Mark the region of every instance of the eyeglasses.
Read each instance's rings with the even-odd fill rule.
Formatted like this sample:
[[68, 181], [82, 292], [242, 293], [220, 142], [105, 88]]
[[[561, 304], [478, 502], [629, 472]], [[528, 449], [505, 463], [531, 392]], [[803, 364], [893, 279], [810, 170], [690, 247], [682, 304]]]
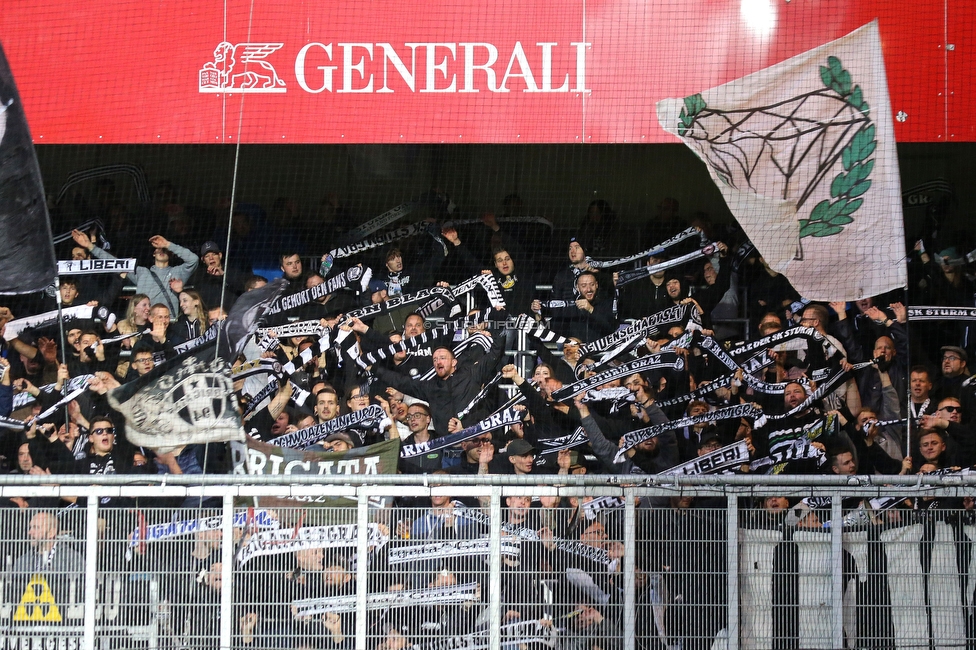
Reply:
[[146, 363], [150, 363], [154, 360], [153, 359], [152, 357], [148, 357], [144, 358], [137, 358], [133, 360], [133, 363], [137, 363], [141, 364]]
[[962, 361], [961, 357], [951, 355], [947, 355], [943, 357], [943, 361]]
[[962, 411], [961, 407], [957, 406], [953, 406], [947, 405], [948, 406], [944, 406], [939, 409], [949, 413], [962, 412]]
[[109, 427], [107, 428], [97, 428], [90, 431], [90, 435], [103, 435], [101, 434], [115, 435], [116, 431], [116, 427]]
[[404, 418], [407, 420], [416, 420], [424, 418], [428, 418], [431, 417], [424, 413], [412, 413], [414, 414], [409, 414]]

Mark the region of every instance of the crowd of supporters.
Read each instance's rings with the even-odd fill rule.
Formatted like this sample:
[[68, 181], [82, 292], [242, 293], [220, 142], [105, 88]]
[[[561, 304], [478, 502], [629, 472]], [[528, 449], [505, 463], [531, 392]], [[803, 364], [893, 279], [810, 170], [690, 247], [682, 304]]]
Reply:
[[[975, 389], [968, 380], [969, 332], [965, 323], [909, 324], [907, 304], [971, 306], [974, 284], [955, 248], [926, 254], [924, 242], [912, 253], [909, 291], [850, 302], [806, 302], [735, 229], [680, 222], [674, 200], [666, 200], [666, 215], [648, 229], [657, 244], [695, 225], [694, 236], [625, 264], [604, 266], [615, 225], [609, 205], [595, 201], [578, 232], [564, 242], [565, 258], [547, 265], [538, 254], [552, 234], [543, 224], [491, 216], [463, 225], [434, 219], [423, 233], [345, 258], [325, 256], [334, 243], [323, 240], [320, 260], [286, 247], [276, 257], [289, 294], [296, 294], [354, 266], [372, 270], [368, 285], [341, 289], [268, 318], [268, 327], [315, 320], [334, 331], [350, 331], [356, 349], [329, 347], [305, 362], [264, 402], [252, 402], [269, 377], [255, 376], [237, 383], [247, 436], [265, 443], [378, 404], [387, 416], [371, 430], [334, 431], [310, 450], [339, 453], [397, 438], [405, 445], [427, 444], [430, 452], [399, 459], [401, 474], [529, 474], [550, 485], [558, 475], [587, 473], [636, 475], [672, 472], [899, 474], [962, 470], [976, 464]], [[3, 341], [0, 414], [27, 423], [23, 432], [7, 427], [0, 448], [11, 473], [57, 475], [230, 473], [231, 457], [224, 442], [159, 449], [135, 446], [126, 439], [126, 420], [108, 404], [106, 393], [153, 370], [232, 311], [237, 298], [269, 282], [240, 260], [226, 257], [222, 238], [209, 239], [191, 249], [156, 233], [140, 242], [109, 223], [105, 232], [75, 230], [62, 258], [142, 257], [151, 249], [151, 263], [127, 275], [62, 276], [59, 297], [37, 296], [3, 307], [4, 323], [79, 304], [108, 308], [95, 318], [66, 320], [63, 340], [57, 325], [24, 329]], [[582, 518], [583, 502], [515, 501], [506, 504], [506, 521], [535, 534], [540, 552], [522, 551], [545, 581], [520, 581], [516, 570], [505, 580], [512, 622], [544, 619], [541, 583], [574, 592], [557, 596], [582, 630], [567, 647], [617, 647], [621, 621], [610, 615], [621, 597], [619, 543], [606, 541], [613, 517]], [[505, 302], [502, 309], [476, 290], [471, 316], [449, 337], [365, 362], [369, 354], [422, 335], [452, 317], [443, 311], [421, 315], [414, 306], [361, 318], [346, 314], [435, 287], [451, 287], [481, 273], [493, 277]], [[400, 540], [477, 538], [487, 533], [482, 520], [460, 518], [459, 510], [482, 511], [485, 503], [444, 500], [394, 502], [405, 515], [391, 518], [384, 533]], [[318, 549], [294, 553], [294, 568], [271, 581], [285, 604], [307, 596], [348, 592], [352, 557]], [[483, 626], [479, 608], [428, 608], [432, 620], [384, 618], [383, 649], [423, 643], [427, 629], [458, 636]], [[316, 638], [282, 641], [282, 647], [349, 645], [350, 621], [332, 613], [319, 618]], [[519, 420], [441, 448], [432, 443], [478, 424], [514, 395]], [[407, 578], [426, 588], [454, 585], [469, 567], [431, 560]], [[237, 367], [262, 355], [286, 364], [317, 342], [312, 336], [285, 338], [236, 360]], [[555, 556], [553, 538], [581, 542], [606, 554], [610, 563], [583, 567]], [[768, 499], [759, 506], [796, 526], [819, 526], [817, 506], [796, 510], [796, 500]], [[266, 638], [288, 614], [253, 611], [240, 614], [241, 639], [260, 627]], [[640, 507], [670, 511], [723, 506], [708, 499], [642, 500]], [[670, 558], [657, 544], [641, 544], [640, 568], [656, 575]], [[2, 498], [4, 506], [54, 509], [76, 506], [53, 498]], [[698, 250], [690, 260], [622, 285], [621, 273], [654, 267]], [[643, 359], [647, 367], [577, 390], [581, 382]], [[146, 498], [137, 507], [207, 507], [214, 503]], [[198, 564], [213, 575], [217, 545], [201, 543]], [[904, 509], [962, 508], [964, 504], [934, 500], [895, 506]], [[740, 443], [733, 462], [694, 463]], [[317, 590], [298, 586], [302, 574], [319, 576]], [[699, 619], [693, 636], [703, 643], [719, 630], [702, 632]], [[132, 507], [133, 499], [113, 498], [102, 505]], [[407, 588], [392, 578], [377, 591]], [[280, 627], [283, 639], [302, 633], [300, 628]], [[51, 408], [78, 387], [75, 399]], [[103, 238], [116, 242], [109, 252], [99, 245]]]

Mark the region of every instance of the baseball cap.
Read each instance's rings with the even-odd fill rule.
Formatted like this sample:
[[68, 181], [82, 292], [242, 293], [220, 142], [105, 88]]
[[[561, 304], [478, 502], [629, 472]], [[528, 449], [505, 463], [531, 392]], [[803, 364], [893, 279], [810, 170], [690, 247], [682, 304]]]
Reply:
[[200, 252], [200, 256], [202, 257], [211, 252], [222, 253], [221, 249], [217, 243], [213, 241], [206, 241], [201, 247]]
[[535, 451], [535, 448], [529, 443], [522, 439], [515, 439], [507, 447], [507, 454], [510, 456], [522, 456], [527, 455]]
[[324, 442], [331, 442], [339, 440], [343, 441], [355, 447], [355, 443], [352, 438], [348, 433], [342, 432], [337, 432], [330, 435], [326, 438]]

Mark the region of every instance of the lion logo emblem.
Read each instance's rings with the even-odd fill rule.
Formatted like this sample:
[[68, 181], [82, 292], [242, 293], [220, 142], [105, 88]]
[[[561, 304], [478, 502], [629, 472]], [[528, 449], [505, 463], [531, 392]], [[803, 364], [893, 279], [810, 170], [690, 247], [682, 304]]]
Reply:
[[266, 59], [269, 55], [283, 47], [283, 43], [240, 43], [235, 45], [225, 41], [218, 44], [213, 53], [214, 60], [205, 64], [199, 74], [199, 93], [209, 93], [233, 91], [248, 93], [286, 93], [285, 83], [277, 74], [276, 70]]

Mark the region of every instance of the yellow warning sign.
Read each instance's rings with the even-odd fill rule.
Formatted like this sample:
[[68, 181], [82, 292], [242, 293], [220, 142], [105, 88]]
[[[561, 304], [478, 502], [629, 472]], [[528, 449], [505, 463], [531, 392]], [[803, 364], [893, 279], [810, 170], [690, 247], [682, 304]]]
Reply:
[[35, 622], [58, 623], [62, 622], [62, 618], [52, 592], [45, 578], [39, 574], [34, 574], [28, 583], [13, 616], [13, 622]]

